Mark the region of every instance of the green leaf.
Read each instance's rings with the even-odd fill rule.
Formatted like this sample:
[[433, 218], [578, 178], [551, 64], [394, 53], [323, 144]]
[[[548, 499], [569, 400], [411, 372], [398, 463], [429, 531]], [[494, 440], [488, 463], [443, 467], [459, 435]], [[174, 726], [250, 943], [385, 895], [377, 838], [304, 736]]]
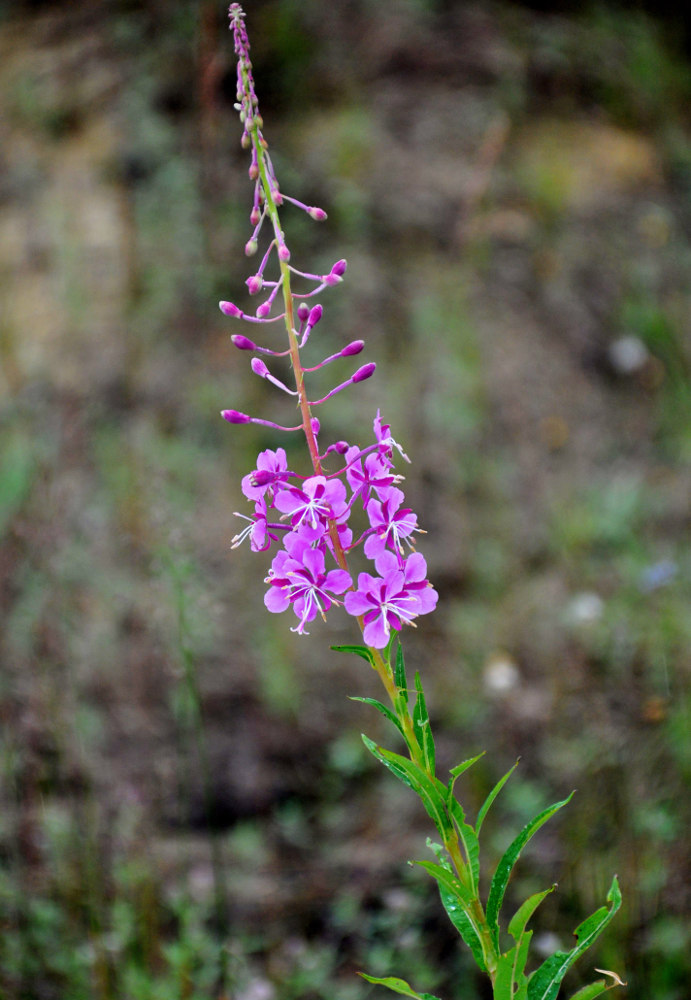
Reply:
[[361, 972], [360, 971], [359, 975], [367, 981], [373, 984], [384, 986], [396, 993], [413, 998], [416, 1000], [438, 1000], [440, 999], [428, 993], [421, 994], [413, 990], [408, 983], [401, 979], [392, 977], [377, 978]]
[[436, 762], [434, 741], [421, 680], [419, 672], [415, 673], [415, 686], [417, 694], [417, 698], [413, 714], [413, 725], [415, 734], [422, 750], [426, 769], [430, 775], [435, 775]]
[[547, 959], [531, 976], [528, 985], [528, 1000], [555, 1000], [564, 976], [568, 970], [574, 963], [593, 943], [613, 918], [620, 907], [622, 899], [617, 877], [614, 876], [607, 898], [611, 907], [603, 906], [578, 926], [574, 932], [578, 942], [570, 952], [558, 951]]
[[527, 824], [511, 844], [500, 860], [493, 877], [488, 898], [486, 914], [488, 923], [492, 932], [495, 944], [498, 948], [499, 934], [498, 916], [511, 872], [523, 848], [541, 826], [559, 810], [569, 802], [573, 793], [568, 798], [547, 808]]
[[408, 702], [407, 680], [405, 666], [401, 642], [397, 643], [394, 671], [394, 682], [400, 693], [406, 705]]
[[493, 1000], [513, 1000], [515, 992], [514, 989], [514, 964], [516, 953], [516, 946], [498, 958], [495, 982], [494, 981]]
[[608, 984], [606, 981], [601, 979], [579, 989], [569, 1000], [592, 1000], [606, 991], [614, 987], [615, 983]]
[[514, 938], [518, 942], [526, 926], [533, 914], [544, 898], [557, 888], [555, 884], [548, 889], [530, 896], [519, 908], [514, 916], [511, 920], [508, 926], [508, 931]]
[[452, 833], [452, 825], [445, 808], [445, 800], [446, 788], [442, 783], [426, 774], [417, 764], [407, 758], [378, 746], [363, 734], [362, 738], [369, 751], [386, 766], [401, 781], [416, 792], [430, 817], [444, 839]]
[[374, 660], [371, 652], [367, 647], [360, 645], [334, 645], [330, 647], [333, 651], [355, 654], [366, 660], [374, 667]]
[[402, 725], [397, 717], [389, 708], [379, 701], [375, 699], [367, 697], [350, 696], [349, 700], [352, 700], [364, 703], [374, 707], [398, 729], [405, 738], [405, 734]]
[[451, 780], [448, 785], [448, 789], [447, 794], [449, 799], [453, 796], [454, 788], [456, 780], [468, 769], [482, 757], [484, 756], [485, 752], [483, 752], [475, 756], [464, 761], [460, 764], [453, 768], [449, 772], [452, 776]]
[[471, 952], [481, 971], [486, 972], [486, 966], [480, 930], [473, 915], [474, 894], [462, 884], [443, 857], [439, 845], [431, 845], [428, 840], [428, 846], [432, 846], [441, 863], [425, 862], [415, 862], [425, 869], [437, 882], [443, 906], [452, 923]]
[[517, 760], [510, 770], [499, 780], [487, 797], [478, 814], [476, 825], [476, 832], [479, 837], [480, 830], [486, 816], [490, 808], [503, 786], [512, 774], [518, 765], [519, 761]]

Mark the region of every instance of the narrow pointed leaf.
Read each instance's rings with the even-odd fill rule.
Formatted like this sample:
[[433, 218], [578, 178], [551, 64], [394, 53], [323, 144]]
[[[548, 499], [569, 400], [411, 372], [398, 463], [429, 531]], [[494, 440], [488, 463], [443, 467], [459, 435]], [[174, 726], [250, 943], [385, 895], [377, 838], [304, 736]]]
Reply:
[[399, 640], [396, 650], [394, 673], [394, 680], [395, 684], [406, 704], [408, 703], [408, 694], [406, 673], [402, 647]]
[[490, 807], [506, 782], [512, 774], [518, 765], [518, 760], [512, 767], [497, 783], [487, 797], [478, 814], [475, 830], [478, 836], [482, 825]]
[[485, 752], [483, 752], [475, 756], [464, 761], [460, 764], [450, 770], [452, 777], [448, 785], [447, 795], [450, 800], [453, 797], [455, 784], [458, 777], [459, 777], [483, 756]]
[[493, 991], [493, 1000], [514, 1000], [514, 964], [516, 953], [516, 946], [498, 958], [496, 976]]
[[435, 758], [435, 746], [420, 675], [416, 671], [415, 678], [415, 686], [417, 694], [417, 699], [413, 714], [413, 727], [420, 746], [423, 752], [423, 756], [426, 768], [430, 775], [434, 775], [436, 767]]
[[401, 979], [394, 977], [377, 978], [361, 972], [360, 971], [359, 975], [367, 981], [373, 984], [384, 986], [396, 993], [419, 1000], [440, 1000], [429, 993], [418, 993], [411, 988], [408, 983]]
[[334, 645], [329, 648], [335, 651], [347, 653], [352, 653], [361, 657], [369, 662], [371, 666], [374, 666], [374, 660], [371, 652], [367, 647], [360, 645]]
[[588, 985], [583, 987], [573, 994], [570, 1000], [592, 1000], [618, 984], [612, 983], [608, 984], [605, 980], [600, 979]]
[[499, 939], [498, 917], [510, 875], [513, 868], [524, 847], [545, 822], [570, 801], [573, 792], [568, 798], [547, 808], [526, 825], [508, 848], [499, 862], [493, 877], [488, 898], [486, 916], [497, 946]]
[[349, 700], [358, 701], [370, 705], [375, 708], [397, 728], [405, 738], [405, 736], [402, 725], [397, 717], [389, 708], [379, 701], [373, 698], [356, 696], [351, 696]]
[[514, 938], [518, 942], [534, 912], [546, 896], [550, 894], [556, 888], [555, 884], [548, 889], [530, 896], [519, 908], [514, 916], [511, 920], [508, 926], [508, 931]]
[[443, 906], [453, 925], [471, 951], [480, 971], [487, 972], [480, 929], [473, 914], [474, 896], [458, 879], [439, 853], [441, 864], [419, 861], [415, 863], [425, 869], [437, 882]]
[[445, 800], [446, 788], [436, 779], [431, 778], [415, 763], [407, 758], [378, 746], [363, 734], [362, 738], [370, 752], [395, 774], [402, 782], [416, 792], [428, 814], [445, 840], [452, 832], [452, 825], [445, 808]]
[[574, 933], [578, 942], [570, 952], [558, 951], [546, 960], [531, 976], [528, 985], [528, 1000], [555, 1000], [564, 976], [577, 959], [589, 948], [610, 922], [620, 907], [622, 899], [616, 875], [612, 882], [607, 898], [610, 907], [603, 906], [578, 926]]

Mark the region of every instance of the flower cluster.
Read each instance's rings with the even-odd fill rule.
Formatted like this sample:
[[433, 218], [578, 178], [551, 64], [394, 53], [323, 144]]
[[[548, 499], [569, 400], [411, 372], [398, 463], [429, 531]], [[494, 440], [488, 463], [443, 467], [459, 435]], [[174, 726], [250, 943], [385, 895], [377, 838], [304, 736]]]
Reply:
[[[242, 492], [254, 506], [253, 516], [237, 515], [249, 523], [231, 542], [235, 548], [248, 538], [253, 551], [269, 550], [273, 542], [282, 542], [265, 581], [270, 585], [264, 600], [269, 611], [280, 612], [292, 607], [300, 623], [292, 630], [305, 634], [307, 625], [319, 614], [324, 617], [332, 604], [344, 604], [346, 612], [361, 619], [366, 644], [381, 649], [390, 641], [392, 629], [397, 631], [436, 607], [437, 593], [427, 582], [425, 558], [414, 550], [414, 535], [420, 531], [414, 511], [404, 506], [404, 494], [396, 484], [402, 479], [394, 473], [393, 448], [396, 444], [378, 414], [374, 422], [376, 443], [364, 449], [340, 441], [329, 449], [340, 456], [341, 469], [328, 475], [320, 474], [304, 478], [288, 470], [285, 449], [267, 450], [259, 454], [256, 469], [242, 480]], [[360, 572], [356, 588], [342, 558], [362, 544], [366, 556], [374, 562], [375, 575]], [[355, 538], [349, 522], [355, 508], [364, 511], [368, 524]]]
[[[375, 649], [384, 649], [394, 632], [434, 609], [438, 596], [427, 580], [426, 560], [414, 550], [414, 537], [421, 529], [400, 488], [401, 477], [394, 472], [393, 451], [408, 459], [378, 414], [374, 421], [375, 442], [364, 449], [340, 440], [319, 453], [319, 422], [311, 410], [345, 389], [370, 377], [377, 366], [368, 362], [316, 400], [309, 398], [305, 377], [334, 362], [361, 354], [365, 342], [358, 339], [311, 367], [303, 367], [300, 353], [322, 317], [322, 306], [303, 301], [343, 281], [347, 261], [338, 259], [327, 275], [298, 271], [289, 262], [291, 257], [279, 219], [278, 209], [286, 201], [306, 211], [316, 222], [327, 218], [324, 212], [281, 194], [262, 131], [242, 10], [235, 2], [229, 10], [238, 61], [237, 107], [243, 124], [242, 146], [251, 149], [250, 177], [255, 187], [250, 219], [253, 231], [245, 249], [248, 256], [256, 254], [262, 225], [267, 219], [274, 233], [257, 270], [246, 282], [251, 296], [268, 289], [269, 295], [250, 316], [228, 300], [219, 303], [223, 315], [261, 325], [283, 319], [288, 337], [288, 350], [277, 351], [236, 332], [230, 339], [238, 350], [253, 352], [251, 371], [296, 399], [302, 420], [291, 428], [229, 408], [221, 414], [231, 424], [255, 423], [283, 431], [304, 431], [314, 472], [306, 478], [288, 469], [285, 449], [267, 450], [259, 455], [256, 469], [242, 480], [242, 491], [254, 508], [252, 515], [237, 514], [248, 523], [232, 540], [235, 548], [248, 538], [253, 551], [265, 551], [278, 544], [267, 578], [266, 608], [273, 613], [292, 608], [299, 621], [293, 630], [305, 634], [307, 624], [337, 604], [358, 619], [366, 644]], [[294, 390], [273, 374], [261, 356], [289, 356], [295, 380]], [[374, 573], [360, 572], [356, 585], [348, 567], [348, 555], [359, 546], [373, 565]], [[308, 291], [298, 294], [290, 289], [293, 278], [308, 282]], [[354, 532], [349, 523], [355, 509], [361, 510], [361, 523]], [[275, 280], [266, 277], [271, 261], [279, 268]], [[327, 471], [326, 460], [340, 464], [336, 471]], [[273, 310], [280, 292], [283, 311]]]

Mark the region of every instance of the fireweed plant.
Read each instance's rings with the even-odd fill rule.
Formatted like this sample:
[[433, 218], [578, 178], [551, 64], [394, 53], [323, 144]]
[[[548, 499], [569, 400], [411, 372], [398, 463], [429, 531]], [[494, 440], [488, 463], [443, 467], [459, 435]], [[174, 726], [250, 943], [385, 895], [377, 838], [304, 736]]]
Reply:
[[[576, 944], [568, 951], [557, 951], [528, 973], [531, 931], [526, 928], [535, 910], [555, 886], [530, 896], [508, 921], [500, 920], [505, 893], [514, 864], [528, 841], [571, 797], [548, 807], [523, 828], [500, 859], [485, 896], [481, 894], [479, 837], [486, 814], [516, 765], [494, 787], [471, 825], [457, 796], [456, 780], [482, 756], [471, 757], [452, 769], [448, 782], [436, 776], [434, 741], [419, 673], [409, 689], [400, 640], [401, 631], [435, 609], [438, 595], [427, 579], [426, 559], [414, 548], [421, 529], [416, 515], [406, 504], [396, 463], [410, 461], [377, 410], [373, 423], [373, 441], [363, 448], [342, 439], [324, 447], [319, 441], [320, 422], [313, 412], [337, 394], [373, 376], [375, 363], [366, 363], [318, 399], [309, 388], [311, 373], [361, 354], [365, 342], [356, 340], [317, 363], [305, 366], [301, 356], [323, 316], [315, 297], [343, 282], [347, 262], [339, 258], [325, 275], [295, 268], [278, 212], [291, 205], [319, 222], [327, 219], [323, 209], [306, 205], [281, 192], [265, 138], [255, 90], [243, 9], [235, 2], [228, 8], [237, 61], [237, 105], [243, 130], [241, 143], [250, 155], [249, 178], [252, 183], [251, 234], [244, 251], [260, 263], [246, 281], [249, 294], [261, 300], [251, 314], [228, 301], [219, 302], [222, 313], [263, 333], [277, 324], [286, 328], [287, 348], [264, 347], [239, 331], [230, 337], [235, 347], [252, 354], [251, 371], [295, 400], [300, 420], [290, 427], [228, 408], [221, 414], [230, 424], [257, 424], [282, 432], [304, 434], [312, 467], [306, 475], [289, 468], [284, 448], [260, 452], [255, 469], [242, 479], [242, 492], [252, 506], [231, 546], [248, 542], [252, 551], [272, 554], [264, 603], [271, 613], [289, 612], [297, 620], [291, 630], [306, 636], [311, 622], [340, 606], [361, 632], [362, 643], [332, 647], [364, 658], [377, 673], [389, 703], [370, 698], [354, 699], [370, 704], [393, 725], [404, 745], [405, 754], [386, 749], [363, 736], [367, 749], [420, 799], [436, 830], [436, 840], [427, 840], [433, 859], [418, 862], [438, 884], [442, 905], [482, 971], [491, 979], [494, 1000], [555, 1000], [566, 972], [599, 936], [622, 904], [618, 883], [614, 876], [605, 904], [575, 929]], [[597, 969], [606, 976], [577, 991], [572, 1000], [590, 1000], [622, 982], [616, 974]], [[366, 980], [419, 1000], [437, 1000], [427, 993], [418, 993], [400, 978], [363, 975]], [[288, 357], [294, 377], [294, 389], [273, 374], [268, 364], [277, 357]], [[349, 563], [365, 558], [369, 569], [355, 575]]]

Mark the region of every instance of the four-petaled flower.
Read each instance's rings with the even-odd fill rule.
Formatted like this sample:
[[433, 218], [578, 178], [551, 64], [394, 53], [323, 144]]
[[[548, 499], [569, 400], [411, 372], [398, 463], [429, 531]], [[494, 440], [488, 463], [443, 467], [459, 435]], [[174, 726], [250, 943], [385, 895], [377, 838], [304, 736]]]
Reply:
[[340, 603], [332, 595], [344, 593], [352, 584], [350, 574], [342, 569], [335, 569], [325, 573], [325, 559], [321, 549], [310, 547], [308, 543], [292, 533], [286, 539], [286, 548], [277, 553], [266, 581], [271, 585], [265, 596], [264, 603], [269, 611], [279, 613], [286, 610], [291, 603], [300, 622], [292, 631], [307, 635], [305, 625], [314, 619], [319, 612], [323, 618], [333, 603]]
[[414, 561], [408, 569], [398, 563], [393, 553], [383, 553], [391, 556], [393, 560], [385, 559], [374, 564], [382, 575], [377, 578], [365, 572], [359, 575], [357, 589], [345, 595], [345, 608], [348, 613], [363, 618], [363, 637], [366, 644], [374, 648], [384, 648], [389, 642], [392, 629], [400, 631], [404, 624], [412, 624], [416, 616], [432, 611], [437, 603], [437, 592], [425, 583], [426, 565], [423, 556], [414, 553], [407, 562]]

